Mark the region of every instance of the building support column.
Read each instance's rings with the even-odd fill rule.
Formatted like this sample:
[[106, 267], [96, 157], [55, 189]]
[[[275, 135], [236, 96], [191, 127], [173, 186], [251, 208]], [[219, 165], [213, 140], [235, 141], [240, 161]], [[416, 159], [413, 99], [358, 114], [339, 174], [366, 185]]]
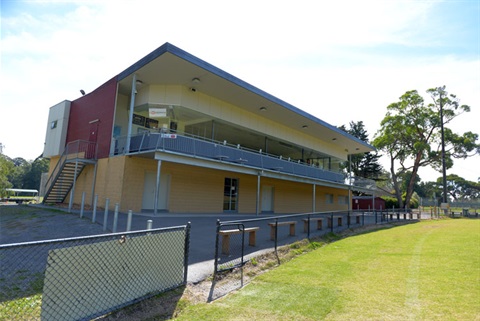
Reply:
[[313, 184], [313, 189], [312, 206], [312, 212], [315, 213], [316, 211], [316, 184]]
[[130, 147], [132, 132], [133, 116], [135, 103], [136, 89], [136, 74], [133, 74], [132, 82], [132, 86], [130, 103], [129, 118], [127, 134], [127, 138], [125, 148], [125, 154], [129, 153], [130, 151]]
[[261, 172], [259, 172], [257, 176], [257, 187], [256, 204], [256, 214], [258, 217], [260, 210], [260, 186], [261, 176]]
[[156, 182], [154, 194], [154, 216], [158, 215], [157, 214], [158, 208], [158, 201], [159, 197], [158, 196], [160, 189], [160, 185], [161, 169], [162, 161], [160, 160], [158, 160], [157, 165]]

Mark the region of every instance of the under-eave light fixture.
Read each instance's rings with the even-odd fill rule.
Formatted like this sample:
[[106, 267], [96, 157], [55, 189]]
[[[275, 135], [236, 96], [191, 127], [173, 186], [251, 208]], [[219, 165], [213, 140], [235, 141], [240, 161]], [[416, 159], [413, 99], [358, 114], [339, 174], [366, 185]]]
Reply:
[[302, 128], [304, 129], [308, 128], [308, 125], [303, 125]]
[[267, 110], [267, 108], [263, 106], [259, 108], [260, 112], [261, 110], [262, 112]]

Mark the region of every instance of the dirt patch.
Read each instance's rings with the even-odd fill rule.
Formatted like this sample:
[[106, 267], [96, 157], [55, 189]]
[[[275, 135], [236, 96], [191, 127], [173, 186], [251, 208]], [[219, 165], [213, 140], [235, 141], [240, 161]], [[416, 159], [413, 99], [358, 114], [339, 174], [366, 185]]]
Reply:
[[0, 205], [0, 244], [6, 244], [26, 242], [90, 235], [104, 234], [102, 227], [85, 218], [81, 219], [76, 215], [57, 209], [23, 205]]

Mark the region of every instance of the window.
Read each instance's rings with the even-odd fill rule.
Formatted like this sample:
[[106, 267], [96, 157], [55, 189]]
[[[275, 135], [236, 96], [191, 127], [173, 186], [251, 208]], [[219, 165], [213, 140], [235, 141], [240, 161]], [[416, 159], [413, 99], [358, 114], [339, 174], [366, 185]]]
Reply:
[[51, 123], [51, 129], [53, 129], [57, 127], [57, 120], [53, 121]]
[[332, 194], [325, 194], [326, 204], [333, 204], [334, 202], [334, 195]]
[[224, 189], [224, 193], [223, 210], [226, 211], [236, 211], [237, 209], [238, 187], [238, 179], [234, 178], [225, 178]]
[[342, 205], [347, 205], [349, 201], [349, 200], [348, 196], [344, 195], [340, 195], [339, 197], [338, 195], [338, 203]]

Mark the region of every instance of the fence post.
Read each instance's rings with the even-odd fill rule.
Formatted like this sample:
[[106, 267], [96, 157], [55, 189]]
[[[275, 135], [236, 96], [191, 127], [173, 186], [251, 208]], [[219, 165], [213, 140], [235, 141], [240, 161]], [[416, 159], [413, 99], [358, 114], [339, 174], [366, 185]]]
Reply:
[[217, 273], [218, 257], [219, 239], [219, 233], [221, 226], [220, 220], [218, 219], [217, 218], [216, 227], [216, 234], [215, 245], [215, 249], [214, 268], [214, 282]]
[[311, 240], [310, 239], [310, 214], [308, 214], [307, 217], [307, 239]]
[[68, 213], [71, 213], [72, 212], [73, 198], [73, 194], [71, 190], [70, 192], [70, 196], [69, 200]]
[[277, 258], [278, 263], [280, 266], [280, 259], [278, 255], [277, 246], [278, 248], [278, 218], [276, 218], [275, 221], [275, 250], [275, 254]]
[[92, 221], [92, 223], [95, 223], [96, 221], [96, 217], [97, 205], [98, 199], [98, 195], [99, 194], [95, 195], [93, 206]]
[[108, 210], [108, 208], [110, 205], [110, 199], [108, 198], [106, 199], [105, 200], [105, 214], [103, 214], [103, 230], [106, 231], [107, 229]]
[[80, 214], [80, 218], [83, 218], [84, 212], [85, 197], [86, 193], [84, 192], [82, 192], [81, 205]]
[[185, 236], [184, 255], [184, 284], [187, 284], [188, 266], [189, 253], [190, 233], [191, 228], [191, 224], [190, 220], [187, 224], [185, 231]]
[[132, 210], [130, 210], [128, 211], [127, 226], [126, 230], [128, 233], [131, 229], [132, 217]]
[[115, 206], [114, 212], [114, 216], [113, 227], [112, 232], [115, 233], [117, 232], [118, 219], [119, 203], [116, 203]]
[[333, 215], [334, 217], [333, 211], [331, 214], [331, 222], [330, 220], [331, 224], [331, 233], [333, 233], [334, 229], [334, 219]]

